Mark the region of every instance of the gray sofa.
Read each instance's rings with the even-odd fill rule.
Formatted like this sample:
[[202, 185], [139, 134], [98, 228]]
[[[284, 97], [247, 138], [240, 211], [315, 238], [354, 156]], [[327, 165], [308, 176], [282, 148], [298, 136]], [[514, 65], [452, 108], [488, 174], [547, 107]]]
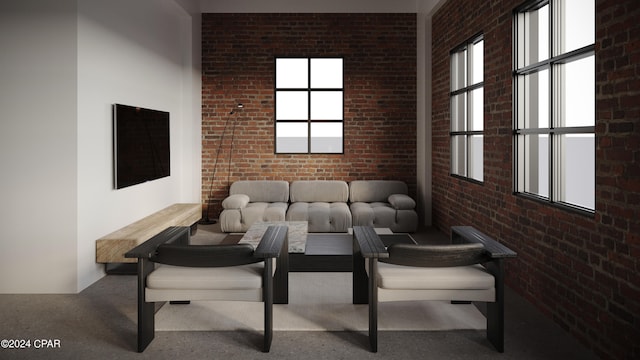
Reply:
[[416, 232], [418, 224], [418, 217], [415, 210], [416, 202], [408, 196], [407, 186], [403, 181], [385, 180], [360, 180], [349, 183], [337, 180], [318, 180], [296, 181], [289, 183], [285, 181], [265, 180], [261, 181], [237, 181], [230, 186], [230, 194], [222, 203], [223, 210], [220, 215], [221, 231], [226, 232], [246, 232], [254, 222], [291, 221], [308, 221], [308, 232], [346, 232], [353, 226], [370, 226], [390, 229], [394, 232]]
[[222, 205], [223, 210], [220, 215], [221, 232], [246, 232], [254, 222], [284, 221], [288, 207], [289, 195], [289, 183], [286, 181], [258, 180], [256, 181], [236, 181], [230, 187], [229, 196], [223, 200]]

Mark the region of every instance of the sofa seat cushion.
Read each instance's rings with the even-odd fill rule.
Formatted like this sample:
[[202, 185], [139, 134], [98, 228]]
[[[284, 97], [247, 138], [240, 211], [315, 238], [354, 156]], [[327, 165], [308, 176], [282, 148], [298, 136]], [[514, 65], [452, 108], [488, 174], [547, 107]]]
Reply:
[[290, 205], [286, 215], [286, 221], [308, 221], [308, 232], [346, 232], [351, 226], [352, 222], [351, 213], [346, 203], [340, 202], [331, 203], [323, 202], [297, 202]]
[[260, 262], [246, 265], [226, 267], [212, 267], [200, 268], [163, 265], [158, 266], [147, 278], [147, 288], [152, 289], [204, 290], [227, 290], [260, 289], [262, 286], [262, 275], [264, 268], [264, 262]]
[[379, 287], [383, 289], [412, 290], [485, 290], [494, 288], [495, 284], [494, 277], [486, 271], [484, 267], [478, 264], [468, 266], [446, 267], [417, 267], [398, 265], [379, 262], [377, 279]]

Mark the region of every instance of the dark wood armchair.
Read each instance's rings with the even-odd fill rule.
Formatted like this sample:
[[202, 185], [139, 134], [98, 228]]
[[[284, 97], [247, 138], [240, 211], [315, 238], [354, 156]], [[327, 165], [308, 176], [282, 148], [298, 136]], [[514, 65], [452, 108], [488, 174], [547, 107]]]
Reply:
[[378, 301], [401, 301], [446, 300], [454, 302], [465, 302], [478, 301], [487, 303], [487, 338], [499, 352], [504, 352], [504, 306], [503, 259], [517, 256], [516, 253], [472, 227], [456, 226], [452, 228], [452, 243], [445, 245], [433, 245], [395, 244], [386, 248], [372, 227], [354, 227], [354, 265], [353, 304], [369, 304], [369, 335], [371, 350], [377, 352]]
[[[264, 302], [264, 335], [263, 352], [269, 352], [272, 340], [273, 326], [272, 318], [273, 292], [273, 279], [275, 260], [282, 251], [288, 252], [287, 226], [270, 226], [255, 249], [249, 244], [203, 246], [205, 245], [189, 245], [189, 227], [171, 227], [125, 254], [125, 258], [138, 258], [138, 337], [137, 350], [142, 353], [153, 339], [155, 331], [155, 303], [169, 301], [187, 304], [191, 301], [204, 300], [219, 300], [259, 301]], [[162, 264], [156, 268], [155, 264]]]

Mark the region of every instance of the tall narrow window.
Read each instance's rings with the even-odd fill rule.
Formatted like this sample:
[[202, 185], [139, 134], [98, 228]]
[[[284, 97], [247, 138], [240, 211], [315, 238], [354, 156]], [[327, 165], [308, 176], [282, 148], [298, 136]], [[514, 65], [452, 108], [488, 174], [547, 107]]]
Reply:
[[478, 181], [483, 181], [483, 153], [484, 105], [483, 86], [484, 82], [483, 41], [482, 36], [477, 36], [452, 51], [451, 56], [451, 90], [450, 94], [451, 124], [450, 132], [451, 154], [451, 174]]
[[514, 113], [515, 183], [516, 192], [533, 196], [539, 199], [591, 212], [595, 209], [595, 9], [594, 0], [540, 0], [527, 3], [515, 10], [514, 99], [515, 104]]
[[343, 153], [343, 93], [343, 58], [276, 58], [275, 81], [275, 153]]

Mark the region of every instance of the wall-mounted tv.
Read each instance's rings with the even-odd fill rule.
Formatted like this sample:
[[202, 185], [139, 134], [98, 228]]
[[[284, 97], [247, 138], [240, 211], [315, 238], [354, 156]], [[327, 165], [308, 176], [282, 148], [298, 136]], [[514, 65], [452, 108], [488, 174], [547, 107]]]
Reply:
[[170, 172], [170, 147], [169, 112], [154, 110], [119, 104], [113, 104], [113, 113], [114, 179], [114, 187], [118, 189], [169, 176]]

